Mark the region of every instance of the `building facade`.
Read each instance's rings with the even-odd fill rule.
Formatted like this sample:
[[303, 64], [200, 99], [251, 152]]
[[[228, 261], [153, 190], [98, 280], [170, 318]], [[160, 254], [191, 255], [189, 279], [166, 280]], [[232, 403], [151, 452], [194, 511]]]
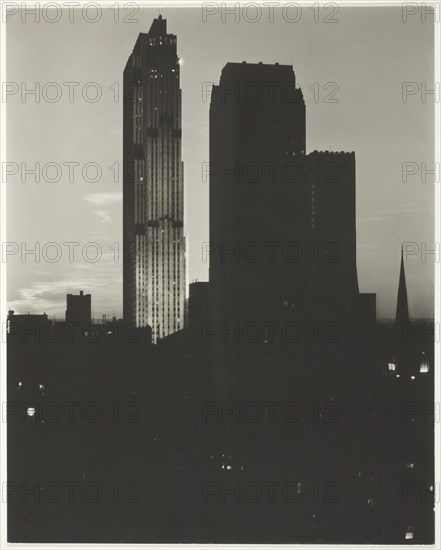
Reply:
[[123, 156], [124, 169], [123, 184], [123, 235], [124, 247], [123, 286], [123, 316], [125, 321], [134, 323], [139, 327], [151, 326], [153, 342], [184, 328], [185, 278], [185, 244], [183, 224], [184, 208], [183, 179], [183, 163], [181, 159], [181, 110], [180, 61], [177, 55], [177, 41], [175, 35], [167, 34], [166, 21], [160, 16], [153, 21], [149, 33], [140, 33], [124, 71]]

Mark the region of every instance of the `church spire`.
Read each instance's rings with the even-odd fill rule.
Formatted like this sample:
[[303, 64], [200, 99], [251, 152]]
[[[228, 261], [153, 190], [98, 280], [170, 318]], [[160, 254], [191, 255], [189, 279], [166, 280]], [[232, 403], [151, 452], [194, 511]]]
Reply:
[[404, 266], [403, 253], [403, 247], [401, 247], [401, 262], [397, 302], [395, 325], [401, 332], [403, 323], [409, 322], [409, 317], [408, 300], [406, 283]]

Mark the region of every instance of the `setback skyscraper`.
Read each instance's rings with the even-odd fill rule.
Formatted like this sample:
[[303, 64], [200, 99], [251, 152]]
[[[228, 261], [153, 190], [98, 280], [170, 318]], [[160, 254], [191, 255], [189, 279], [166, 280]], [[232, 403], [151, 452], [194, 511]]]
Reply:
[[210, 111], [210, 283], [213, 300], [212, 316], [231, 324], [236, 321], [261, 323], [284, 319], [309, 325], [313, 321], [332, 322], [352, 329], [355, 319], [358, 325], [375, 325], [375, 295], [359, 293], [356, 263], [355, 153], [316, 151], [306, 154], [305, 104], [301, 89], [297, 87], [292, 65], [226, 63], [218, 86], [213, 86]]
[[123, 160], [124, 164], [123, 215], [124, 262], [123, 273], [123, 311], [125, 321], [133, 322], [139, 327], [150, 325], [154, 342], [184, 327], [185, 275], [185, 244], [183, 228], [183, 164], [181, 158], [181, 110], [180, 61], [177, 55], [176, 35], [167, 34], [165, 19], [160, 15], [152, 24], [149, 32], [140, 34], [124, 71], [124, 137]]

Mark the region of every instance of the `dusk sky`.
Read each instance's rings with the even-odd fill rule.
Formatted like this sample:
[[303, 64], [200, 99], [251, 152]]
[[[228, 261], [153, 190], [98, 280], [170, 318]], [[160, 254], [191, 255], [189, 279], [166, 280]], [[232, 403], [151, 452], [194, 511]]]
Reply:
[[[429, 94], [423, 103], [420, 90], [402, 101], [403, 81], [434, 89], [433, 18], [422, 24], [420, 17], [411, 17], [403, 24], [401, 8], [341, 8], [334, 16], [338, 23], [314, 22], [314, 12], [304, 7], [299, 22], [286, 22], [278, 9], [271, 24], [264, 10], [261, 22], [235, 21], [230, 15], [223, 24], [218, 13], [203, 23], [200, 8], [167, 8], [160, 11], [167, 20], [168, 33], [177, 34], [183, 98], [183, 148], [188, 280], [208, 280], [208, 263], [203, 261], [201, 244], [208, 241], [208, 184], [203, 177], [203, 166], [208, 160], [208, 104], [207, 83], [218, 83], [222, 67], [229, 61], [292, 64], [306, 101], [307, 150], [355, 151], [357, 172], [357, 248], [360, 291], [377, 293], [377, 317], [392, 318], [395, 312], [402, 242], [416, 243], [405, 264], [411, 317], [432, 317], [434, 256], [422, 256], [423, 246], [434, 249], [434, 177], [429, 175], [425, 183], [421, 181], [421, 162], [430, 170], [434, 168], [434, 96]], [[30, 169], [38, 162], [43, 170], [44, 163], [77, 163], [74, 182], [69, 181], [68, 167], [64, 165], [60, 181], [48, 182], [43, 173], [39, 183], [29, 173], [23, 183], [23, 170], [7, 179], [7, 239], [16, 254], [8, 257], [8, 284], [7, 305], [19, 313], [44, 313], [64, 318], [66, 292], [91, 292], [93, 317], [122, 315], [122, 260], [115, 262], [115, 244], [122, 242], [122, 181], [114, 182], [114, 171], [108, 167], [122, 164], [122, 96], [115, 102], [115, 89], [122, 91], [123, 69], [140, 32], [147, 32], [159, 9], [143, 9], [133, 16], [139, 23], [113, 22], [114, 12], [104, 9], [100, 22], [88, 23], [78, 15], [72, 25], [66, 13], [58, 23], [21, 21], [18, 15], [9, 18], [7, 26], [7, 81], [18, 83], [18, 93], [7, 97], [7, 160]], [[57, 82], [63, 91], [59, 101], [49, 102], [42, 95], [39, 103], [30, 95], [22, 103], [19, 92], [35, 87], [37, 81], [42, 89], [46, 83]], [[103, 177], [95, 183], [85, 180], [80, 173], [86, 163], [99, 163]], [[91, 103], [82, 97], [85, 84], [97, 82], [102, 90], [101, 100]], [[29, 250], [40, 242], [41, 255], [39, 263], [31, 254], [21, 260], [24, 242]], [[413, 163], [420, 171], [402, 182], [402, 163]], [[96, 241], [103, 254], [95, 264], [83, 257], [82, 251], [94, 260], [96, 249], [85, 245]], [[60, 261], [47, 261], [57, 253], [55, 247], [43, 247], [50, 242], [58, 242], [63, 252]], [[325, 95], [336, 88], [336, 103], [323, 102]], [[71, 103], [66, 82], [78, 82]], [[77, 242], [71, 263], [66, 242]], [[47, 176], [53, 179], [56, 169], [48, 167]], [[85, 89], [93, 98], [95, 86]], [[56, 87], [46, 87], [51, 98]], [[96, 172], [90, 167], [89, 175], [92, 179]]]

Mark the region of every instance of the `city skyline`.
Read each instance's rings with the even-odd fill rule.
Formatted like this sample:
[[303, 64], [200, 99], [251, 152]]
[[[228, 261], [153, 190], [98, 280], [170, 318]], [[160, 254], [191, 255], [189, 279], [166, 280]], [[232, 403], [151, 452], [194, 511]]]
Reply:
[[[317, 25], [312, 21], [303, 21], [294, 28], [283, 21], [264, 27], [275, 41], [270, 54], [255, 40], [260, 25], [201, 23], [199, 10], [162, 12], [174, 34], [178, 35], [182, 59], [183, 121], [183, 156], [187, 186], [185, 210], [189, 281], [208, 279], [208, 262], [202, 261], [202, 244], [208, 241], [208, 182], [203, 179], [203, 166], [208, 160], [208, 90], [203, 102], [203, 91], [218, 79], [221, 67], [230, 60], [293, 64], [299, 84], [304, 89], [307, 108], [308, 152], [315, 149], [355, 151], [357, 163], [357, 255], [360, 291], [377, 293], [377, 314], [380, 319], [394, 317], [400, 264], [400, 247], [403, 242], [416, 242], [419, 248], [406, 262], [410, 317], [431, 317], [433, 297], [433, 256], [421, 261], [422, 242], [429, 250], [433, 248], [433, 183], [420, 181], [417, 176], [409, 177], [407, 183], [401, 182], [403, 162], [434, 164], [427, 154], [433, 123], [433, 102], [421, 103], [411, 96], [406, 104], [398, 101], [391, 89], [401, 98], [401, 83], [405, 80], [430, 83], [433, 33], [429, 27], [420, 28], [410, 20], [407, 26], [402, 24], [400, 8], [382, 9], [382, 19], [373, 27], [368, 25], [369, 18], [375, 19], [375, 8], [346, 10], [340, 8], [341, 25]], [[16, 185], [12, 176], [8, 190], [9, 212], [17, 213], [8, 219], [8, 241], [29, 242], [30, 233], [43, 244], [54, 240], [55, 228], [58, 241], [100, 242], [103, 252], [102, 260], [96, 263], [61, 261], [57, 263], [32, 262], [32, 256], [23, 265], [18, 255], [9, 258], [8, 306], [20, 312], [63, 314], [65, 293], [82, 289], [92, 293], [94, 316], [122, 314], [122, 262], [114, 262], [114, 242], [121, 244], [122, 185], [110, 181], [94, 184], [61, 182], [57, 188], [47, 182]], [[112, 69], [101, 82], [108, 95], [98, 104], [72, 103], [70, 113], [65, 104], [7, 102], [14, 121], [8, 125], [9, 159], [24, 162], [76, 161], [83, 163], [94, 160], [106, 169], [117, 160], [121, 163], [122, 105], [113, 101], [112, 93], [103, 85], [121, 81], [121, 77], [113, 78], [130, 52], [138, 32], [146, 32], [158, 10], [139, 11], [139, 24], [126, 26], [94, 25], [93, 31], [80, 23], [73, 37], [72, 65], [76, 70], [73, 80], [84, 82], [98, 80], [94, 62], [86, 63], [80, 40], [83, 32], [89, 51], [94, 40], [102, 38], [111, 52], [98, 46], [94, 55], [111, 65]], [[55, 117], [59, 107], [72, 129], [60, 142], [56, 120], [42, 140], [32, 139], [40, 117]], [[31, 55], [45, 55], [60, 33], [69, 32], [69, 28], [62, 25], [48, 28]], [[203, 63], [198, 41], [193, 40], [197, 28], [202, 39], [214, 33], [226, 43], [214, 44], [209, 57], [212, 68]], [[27, 38], [16, 28], [8, 37], [8, 66], [19, 55]], [[321, 94], [327, 82], [339, 84], [338, 103], [325, 103], [316, 97], [315, 82]], [[42, 81], [71, 81], [54, 60], [51, 71], [38, 78]], [[21, 70], [32, 80], [32, 69], [26, 60], [11, 68], [11, 80], [22, 81]], [[384, 69], [398, 47], [404, 49], [405, 64], [397, 62], [388, 74]], [[34, 206], [24, 220], [17, 206], [25, 194]], [[360, 48], [350, 55], [344, 51], [344, 40], [351, 41], [357, 32]], [[97, 131], [102, 132], [102, 143], [91, 157], [88, 141], [96, 136]], [[370, 102], [381, 83], [378, 78], [387, 79], [381, 103]], [[74, 117], [90, 122], [90, 131], [81, 135]], [[39, 225], [38, 220], [50, 208], [52, 224]], [[412, 45], [427, 49], [427, 56], [412, 55]], [[355, 64], [365, 62], [363, 74], [350, 75]], [[383, 31], [392, 25], [396, 40], [391, 42]], [[337, 52], [344, 59], [333, 65], [331, 56]], [[75, 205], [71, 212], [63, 207], [67, 200]], [[388, 133], [404, 136], [391, 143]], [[368, 54], [363, 49], [369, 35], [371, 45]], [[23, 125], [30, 131], [23, 136], [19, 129]], [[114, 35], [116, 39], [107, 44], [105, 38]], [[390, 112], [389, 121], [385, 121], [384, 112]], [[106, 119], [101, 116], [101, 109], [106, 110]], [[107, 180], [114, 176], [109, 170]]]
[[434, 110], [440, 89], [431, 84], [434, 37], [409, 20], [412, 9], [360, 9], [317, 3], [304, 9], [288, 4], [253, 23], [249, 16], [259, 5], [202, 4], [201, 9], [142, 10], [131, 4], [109, 6], [90, 21], [91, 3], [80, 11], [84, 19], [71, 27], [53, 25], [56, 7], [13, 10], [25, 17], [40, 14], [50, 27], [23, 24], [35, 48], [23, 50], [21, 27], [14, 26], [8, 62], [19, 53], [2, 89], [8, 115], [8, 161], [2, 165], [3, 189], [7, 188], [8, 240], [2, 243], [2, 261], [8, 273], [4, 347], [5, 456], [4, 543], [201, 544], [389, 544], [433, 545], [439, 538], [436, 401], [439, 324], [434, 318], [434, 265], [441, 251], [433, 249], [438, 172], [434, 162]]

